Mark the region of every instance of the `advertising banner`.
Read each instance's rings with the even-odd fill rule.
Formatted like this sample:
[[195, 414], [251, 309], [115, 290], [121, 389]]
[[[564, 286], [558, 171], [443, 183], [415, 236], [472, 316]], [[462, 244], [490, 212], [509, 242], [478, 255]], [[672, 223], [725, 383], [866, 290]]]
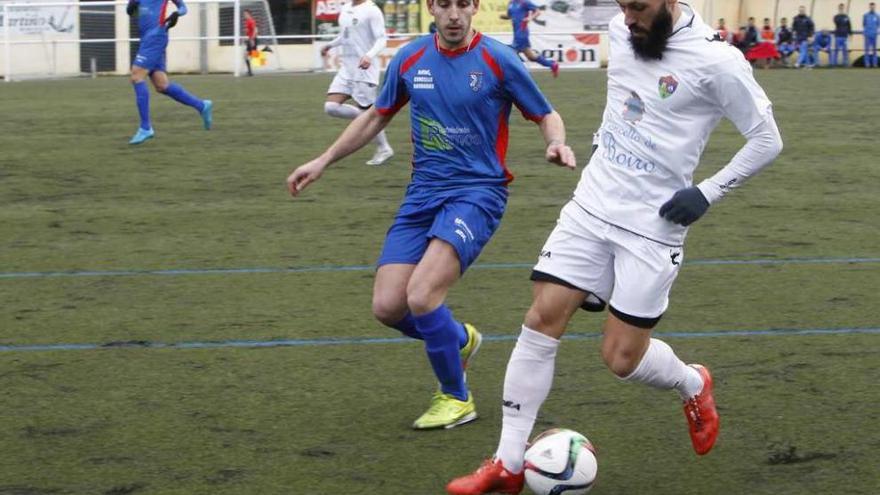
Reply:
[[10, 36], [27, 35], [74, 35], [76, 31], [76, 25], [78, 14], [75, 6], [42, 6], [35, 4], [31, 6], [19, 6], [8, 8], [9, 19], [3, 18], [3, 10], [0, 8], [0, 35], [4, 34], [4, 29], [10, 29]]
[[[531, 43], [533, 48], [545, 57], [557, 61], [562, 69], [575, 68], [600, 68], [599, 52], [600, 34], [596, 33], [562, 34], [542, 34], [536, 33], [531, 35]], [[322, 57], [320, 53], [321, 49], [326, 43], [313, 43], [314, 67], [329, 71], [336, 71], [339, 67], [339, 59], [333, 50], [327, 57]], [[390, 39], [386, 48], [381, 52], [376, 61], [384, 72], [390, 60], [399, 49], [415, 37], [397, 39]], [[512, 35], [495, 35], [492, 37], [504, 43], [509, 44], [512, 40]], [[527, 68], [537, 68], [542, 67], [535, 63], [527, 62]]]

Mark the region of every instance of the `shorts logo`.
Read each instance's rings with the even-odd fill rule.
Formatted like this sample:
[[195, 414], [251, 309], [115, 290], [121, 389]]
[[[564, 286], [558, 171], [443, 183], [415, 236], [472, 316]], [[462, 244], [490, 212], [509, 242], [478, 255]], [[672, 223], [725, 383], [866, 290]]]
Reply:
[[478, 71], [474, 71], [469, 73], [469, 83], [470, 87], [474, 92], [478, 92], [482, 88], [483, 84], [483, 73]]
[[674, 252], [670, 252], [670, 256], [672, 265], [676, 266], [680, 265], [680, 262], [676, 260], [680, 257], [681, 253], [680, 252], [676, 252], [672, 251]]
[[550, 259], [551, 257], [551, 251], [546, 250], [542, 250], [540, 253], [539, 257], [544, 258]]
[[454, 232], [461, 237], [464, 242], [473, 241], [475, 238], [472, 232], [469, 228], [465, 221], [458, 217], [456, 217], [454, 221], [455, 224], [458, 228]]
[[676, 91], [679, 84], [677, 80], [671, 75], [659, 78], [659, 92], [662, 99], [670, 98]]
[[623, 115], [624, 120], [634, 124], [638, 123], [643, 118], [645, 111], [645, 105], [643, 101], [637, 93], [631, 90], [631, 97], [626, 100]]

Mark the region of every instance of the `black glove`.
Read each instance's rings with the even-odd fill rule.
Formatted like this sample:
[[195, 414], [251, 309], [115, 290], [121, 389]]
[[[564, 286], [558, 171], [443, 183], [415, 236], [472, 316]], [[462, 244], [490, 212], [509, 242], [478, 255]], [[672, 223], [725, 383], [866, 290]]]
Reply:
[[168, 30], [169, 30], [176, 25], [179, 17], [179, 13], [176, 11], [172, 13], [166, 18], [164, 25], [167, 31]]
[[660, 216], [671, 222], [685, 226], [689, 226], [705, 214], [709, 206], [709, 202], [697, 187], [689, 187], [676, 192], [671, 199], [661, 206], [659, 212]]
[[134, 15], [138, 10], [138, 4], [135, 2], [129, 1], [127, 5], [126, 10], [127, 14], [130, 16]]

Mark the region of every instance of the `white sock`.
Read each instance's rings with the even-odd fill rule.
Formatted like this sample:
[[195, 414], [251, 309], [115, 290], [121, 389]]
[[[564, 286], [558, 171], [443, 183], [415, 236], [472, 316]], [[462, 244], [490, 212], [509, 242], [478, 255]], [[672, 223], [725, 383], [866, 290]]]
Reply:
[[373, 141], [375, 142], [379, 150], [384, 150], [391, 149], [387, 139], [385, 131], [384, 130], [379, 132]]
[[523, 468], [525, 449], [540, 407], [547, 397], [552, 385], [556, 354], [559, 344], [558, 340], [535, 331], [524, 326], [509, 360], [505, 376], [503, 402], [503, 425], [499, 445], [495, 457], [501, 460], [505, 468], [512, 473], [520, 473]]
[[659, 389], [675, 389], [684, 401], [701, 392], [703, 384], [702, 379], [697, 370], [687, 365], [677, 357], [671, 347], [663, 341], [651, 338], [648, 348], [636, 369], [622, 380], [642, 383]]
[[342, 104], [334, 102], [325, 102], [324, 109], [327, 114], [334, 117], [352, 120], [361, 114], [362, 110], [350, 104]]

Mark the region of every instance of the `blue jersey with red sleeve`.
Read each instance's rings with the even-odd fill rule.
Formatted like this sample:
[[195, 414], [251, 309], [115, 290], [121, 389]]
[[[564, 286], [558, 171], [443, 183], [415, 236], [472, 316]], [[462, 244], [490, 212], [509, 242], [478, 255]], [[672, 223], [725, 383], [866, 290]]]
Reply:
[[381, 92], [376, 103], [377, 111], [384, 115], [392, 115], [410, 101], [413, 148], [413, 185], [442, 188], [508, 184], [513, 178], [504, 164], [508, 143], [508, 123], [512, 105], [516, 104], [525, 117], [538, 123], [553, 110], [514, 51], [497, 41], [477, 33], [467, 47], [452, 51], [441, 48], [436, 34], [419, 38], [402, 48], [390, 62]]
[[515, 38], [528, 37], [529, 34], [527, 18], [531, 12], [538, 10], [537, 6], [529, 0], [510, 0], [507, 12], [508, 16], [511, 20]]
[[[147, 37], [157, 35], [167, 35], [167, 30], [163, 27], [167, 16], [167, 9], [169, 0], [129, 0], [129, 5], [137, 5], [138, 9], [138, 19], [139, 35], [142, 40]], [[172, 0], [176, 6], [178, 13], [182, 16], [187, 13], [187, 7], [182, 0]]]

